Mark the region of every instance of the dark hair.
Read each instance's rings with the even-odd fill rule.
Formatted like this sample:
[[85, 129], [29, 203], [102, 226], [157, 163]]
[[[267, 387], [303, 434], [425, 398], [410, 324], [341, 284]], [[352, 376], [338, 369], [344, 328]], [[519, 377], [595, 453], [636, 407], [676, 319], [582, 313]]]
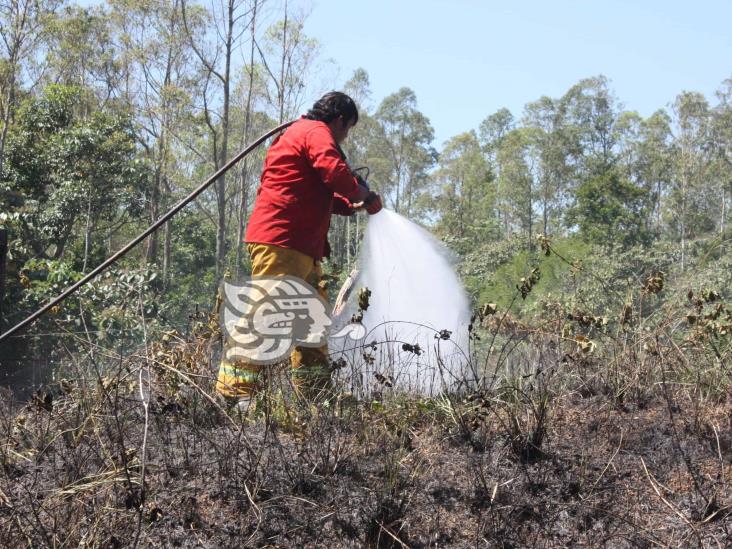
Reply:
[[352, 120], [357, 124], [359, 116], [355, 102], [347, 95], [341, 92], [331, 91], [320, 98], [304, 116], [304, 118], [329, 123], [335, 119], [342, 116], [345, 122]]

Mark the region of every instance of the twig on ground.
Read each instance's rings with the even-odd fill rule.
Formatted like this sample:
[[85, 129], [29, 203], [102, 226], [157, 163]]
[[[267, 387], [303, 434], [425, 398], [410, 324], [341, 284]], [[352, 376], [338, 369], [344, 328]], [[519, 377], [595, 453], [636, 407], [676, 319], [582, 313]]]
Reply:
[[642, 457], [640, 457], [641, 464], [652, 488], [662, 502], [672, 511], [698, 536], [699, 536], [699, 532], [692, 522], [675, 506], [664, 497], [658, 489], [654, 477], [650, 474]]

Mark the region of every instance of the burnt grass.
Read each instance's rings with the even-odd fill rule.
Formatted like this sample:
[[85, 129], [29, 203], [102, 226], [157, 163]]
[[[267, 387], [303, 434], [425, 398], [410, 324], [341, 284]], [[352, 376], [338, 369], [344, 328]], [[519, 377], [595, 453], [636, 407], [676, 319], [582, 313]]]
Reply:
[[147, 423], [135, 371], [121, 369], [115, 376], [43, 389], [30, 402], [17, 403], [6, 393], [0, 412], [0, 546], [5, 547], [548, 547], [728, 547], [732, 545], [732, 405], [724, 395], [711, 403], [688, 391], [664, 386], [632, 402], [599, 392], [570, 391], [553, 394], [537, 414], [537, 400], [509, 408], [504, 395], [496, 391], [427, 399], [398, 396], [358, 402], [350, 396], [319, 406], [294, 402], [273, 390], [250, 420], [231, 415], [208, 393], [184, 386], [168, 387], [161, 377], [149, 382]]

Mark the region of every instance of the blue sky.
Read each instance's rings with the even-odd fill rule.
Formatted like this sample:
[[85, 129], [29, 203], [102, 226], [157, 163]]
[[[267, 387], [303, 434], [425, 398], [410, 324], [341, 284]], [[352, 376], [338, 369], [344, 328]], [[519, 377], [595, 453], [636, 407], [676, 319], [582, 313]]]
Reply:
[[340, 68], [340, 82], [344, 82], [357, 67], [363, 67], [370, 75], [374, 107], [385, 96], [406, 85], [415, 91], [420, 110], [429, 117], [435, 130], [435, 146], [461, 132], [476, 128], [482, 119], [504, 106], [519, 118], [526, 103], [545, 95], [557, 97], [582, 78], [604, 73], [624, 107], [647, 116], [659, 108], [668, 106], [681, 90], [701, 91], [714, 104], [714, 92], [725, 79], [732, 78], [732, 1], [623, 0], [619, 1], [540, 0], [505, 2], [470, 0], [310, 0], [305, 32], [321, 42], [321, 57], [333, 59]]

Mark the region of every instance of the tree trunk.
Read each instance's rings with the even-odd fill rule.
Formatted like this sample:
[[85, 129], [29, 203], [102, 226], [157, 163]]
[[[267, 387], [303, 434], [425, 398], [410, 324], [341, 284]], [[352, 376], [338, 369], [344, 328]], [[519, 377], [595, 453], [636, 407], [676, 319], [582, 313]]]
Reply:
[[170, 272], [172, 245], [172, 221], [168, 221], [164, 226], [164, 242], [162, 272], [163, 285], [162, 292], [164, 293], [168, 287], [170, 276]]
[[549, 186], [548, 177], [545, 177], [544, 185], [543, 202], [543, 210], [542, 214], [543, 220], [543, 233], [545, 236], [548, 235], [548, 214], [549, 192]]
[[[217, 165], [217, 169], [226, 163], [228, 155], [229, 119], [230, 103], [230, 78], [234, 24], [234, 0], [229, 0], [227, 10], [227, 30], [225, 50], [225, 67], [222, 81], [223, 89], [223, 110], [221, 122], [222, 136], [220, 154]], [[224, 273], [224, 263], [226, 251], [225, 243], [226, 231], [226, 178], [223, 174], [216, 182], [217, 203], [218, 211], [216, 246], [216, 278], [219, 279]]]
[[91, 191], [89, 194], [87, 208], [87, 215], [85, 231], [84, 254], [82, 272], [86, 273], [87, 269], [89, 253], [90, 253], [91, 237], [91, 229], [92, 225], [91, 220], [91, 209], [92, 211], [91, 202]]
[[726, 206], [726, 190], [724, 186], [722, 186], [722, 200], [721, 209], [720, 230], [720, 234], [724, 233], [725, 228]]
[[235, 271], [235, 279], [239, 280], [242, 263], [244, 239], [246, 223], [246, 214], [248, 207], [248, 186], [247, 182], [248, 174], [248, 169], [247, 162], [245, 159], [240, 174], [240, 198], [238, 208], [237, 233]]
[[[160, 174], [158, 171], [155, 176], [150, 202], [149, 215], [150, 222], [153, 223], [157, 221], [159, 214], [159, 203], [160, 199], [159, 184]], [[156, 262], [158, 251], [158, 234], [156, 230], [148, 238], [145, 258], [146, 264], [152, 264]]]
[[278, 87], [279, 98], [279, 124], [283, 124], [284, 120], [285, 88], [286, 84], [286, 71], [287, 49], [288, 14], [288, 2], [285, 0], [284, 11], [283, 36], [282, 43], [282, 52], [280, 78], [280, 83]]
[[6, 229], [0, 229], [0, 333], [3, 333], [3, 303], [5, 295], [6, 260], [7, 254], [7, 233]]
[[[246, 215], [248, 207], [248, 160], [244, 159], [241, 171], [240, 182], [240, 198], [238, 212], [235, 270], [237, 280], [239, 279], [242, 260], [246, 220]], [[256, 45], [255, 40], [257, 10], [258, 6], [258, 0], [254, 0], [251, 27], [251, 36], [250, 53], [248, 77], [248, 87], [246, 104], [244, 134], [243, 137], [243, 145], [248, 144], [251, 127], [251, 106], [253, 97], [254, 77], [254, 57]]]
[[13, 72], [10, 76], [10, 81], [8, 85], [8, 92], [6, 96], [5, 105], [2, 121], [3, 125], [2, 131], [0, 134], [0, 177], [2, 177], [4, 166], [4, 158], [8, 129], [12, 112], [12, 105], [15, 100], [15, 76], [14, 72], [15, 69], [13, 63], [15, 62], [11, 57], [11, 70]]
[[10, 112], [9, 97], [6, 101], [5, 109], [4, 109], [2, 122], [3, 124], [2, 132], [0, 134], [0, 178], [2, 176], [4, 165], [5, 144], [6, 144], [8, 128], [9, 124]]
[[350, 222], [351, 218], [350, 216], [346, 218], [345, 236], [346, 256], [346, 263], [349, 274], [351, 270], [351, 250], [350, 227]]
[[[169, 283], [171, 274], [172, 250], [172, 246], [173, 220], [166, 222], [163, 228], [163, 250], [162, 273], [162, 293], [166, 293]], [[168, 176], [163, 176], [163, 186], [166, 198], [163, 203], [165, 209], [169, 208], [170, 199], [172, 192]]]
[[657, 239], [660, 238], [661, 232], [661, 221], [662, 209], [661, 186], [661, 182], [660, 180], [656, 182], [657, 186], [656, 207], [656, 229], [655, 231]]
[[[531, 191], [529, 191], [528, 204], [528, 217], [527, 221], [528, 233], [528, 248], [530, 252], [533, 251], [532, 231], [533, 227], [532, 228], [533, 222], [532, 224], [533, 216], [533, 199], [532, 201]], [[531, 183], [528, 184], [531, 185]]]
[[681, 272], [683, 273], [685, 270], [685, 262], [686, 240], [686, 226], [685, 222], [686, 208], [686, 201], [684, 196], [682, 203], [681, 220], [680, 220], [681, 254]]

